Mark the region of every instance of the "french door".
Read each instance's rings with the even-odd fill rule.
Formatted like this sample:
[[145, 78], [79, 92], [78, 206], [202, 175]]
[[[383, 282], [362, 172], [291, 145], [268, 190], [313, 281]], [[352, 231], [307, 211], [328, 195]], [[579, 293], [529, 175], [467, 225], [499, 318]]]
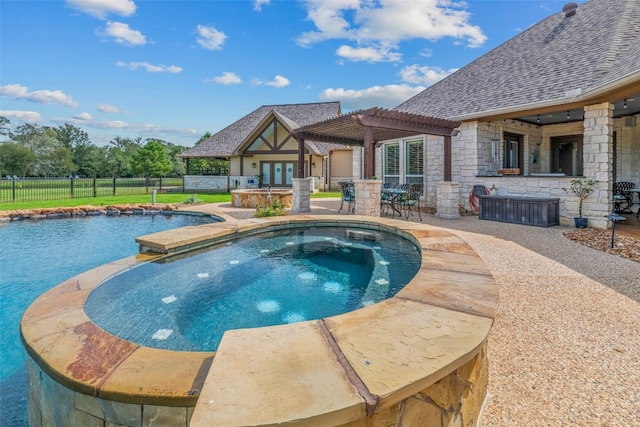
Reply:
[[297, 161], [286, 162], [274, 161], [261, 161], [261, 170], [264, 175], [264, 185], [269, 185], [272, 187], [287, 187], [292, 186], [292, 179], [296, 177], [297, 165]]

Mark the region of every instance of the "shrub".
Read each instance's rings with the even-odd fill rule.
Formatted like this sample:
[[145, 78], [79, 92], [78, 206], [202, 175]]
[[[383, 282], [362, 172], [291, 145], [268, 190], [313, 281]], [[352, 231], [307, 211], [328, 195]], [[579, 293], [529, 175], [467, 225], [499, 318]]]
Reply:
[[258, 204], [256, 207], [256, 211], [253, 217], [264, 217], [279, 216], [283, 216], [287, 214], [285, 205], [281, 203], [278, 197], [275, 197], [272, 202], [271, 205], [267, 205], [261, 208]]

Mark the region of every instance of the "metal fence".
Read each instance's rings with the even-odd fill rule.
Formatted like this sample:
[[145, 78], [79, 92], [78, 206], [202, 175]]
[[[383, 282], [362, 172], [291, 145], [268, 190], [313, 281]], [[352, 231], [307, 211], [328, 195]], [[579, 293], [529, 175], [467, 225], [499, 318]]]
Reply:
[[5, 202], [35, 201], [70, 198], [86, 198], [150, 193], [155, 189], [159, 192], [183, 192], [184, 188], [183, 178], [78, 178], [74, 177], [60, 178], [29, 178], [8, 177], [0, 179], [0, 203]]

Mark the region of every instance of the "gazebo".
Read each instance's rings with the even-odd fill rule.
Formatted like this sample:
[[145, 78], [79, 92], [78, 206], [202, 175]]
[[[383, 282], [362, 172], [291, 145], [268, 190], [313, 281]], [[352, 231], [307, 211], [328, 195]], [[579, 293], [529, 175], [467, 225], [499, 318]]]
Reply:
[[[360, 186], [360, 194], [369, 194], [369, 199], [379, 200], [380, 184], [370, 179], [374, 176], [374, 149], [379, 142], [419, 135], [435, 135], [444, 137], [444, 182], [451, 181], [451, 137], [457, 135], [461, 122], [410, 113], [389, 110], [377, 107], [357, 111], [295, 129], [291, 133], [298, 143], [298, 177], [304, 177], [304, 152], [305, 140], [328, 142], [353, 146], [362, 146], [364, 159], [363, 179], [356, 183], [356, 194]], [[293, 210], [297, 212], [308, 212], [310, 208], [309, 191], [305, 178], [294, 179], [293, 190]], [[369, 203], [370, 207], [366, 208], [364, 198], [356, 198], [356, 214], [371, 216], [379, 216], [377, 205]]]

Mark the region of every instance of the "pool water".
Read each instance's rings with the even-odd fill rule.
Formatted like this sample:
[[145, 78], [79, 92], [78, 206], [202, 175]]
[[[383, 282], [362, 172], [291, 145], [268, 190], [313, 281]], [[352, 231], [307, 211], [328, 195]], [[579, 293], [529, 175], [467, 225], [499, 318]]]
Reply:
[[124, 339], [147, 346], [172, 350], [215, 351], [225, 330], [283, 324], [323, 318], [358, 309], [393, 296], [411, 280], [419, 269], [421, 256], [419, 250], [407, 240], [389, 233], [354, 231], [344, 228], [321, 227], [268, 233], [227, 243], [186, 257], [180, 256], [143, 264], [111, 278], [92, 291], [85, 305], [85, 312], [100, 327]]
[[179, 215], [167, 216], [160, 215], [144, 216], [95, 217], [15, 221], [0, 224], [0, 337], [2, 344], [0, 351], [0, 426], [27, 426], [27, 376], [24, 362], [26, 355], [19, 338], [19, 322], [26, 308], [41, 294], [65, 280], [87, 270], [124, 257], [138, 253], [138, 246], [135, 242], [135, 237], [173, 228], [213, 222], [212, 216]]

